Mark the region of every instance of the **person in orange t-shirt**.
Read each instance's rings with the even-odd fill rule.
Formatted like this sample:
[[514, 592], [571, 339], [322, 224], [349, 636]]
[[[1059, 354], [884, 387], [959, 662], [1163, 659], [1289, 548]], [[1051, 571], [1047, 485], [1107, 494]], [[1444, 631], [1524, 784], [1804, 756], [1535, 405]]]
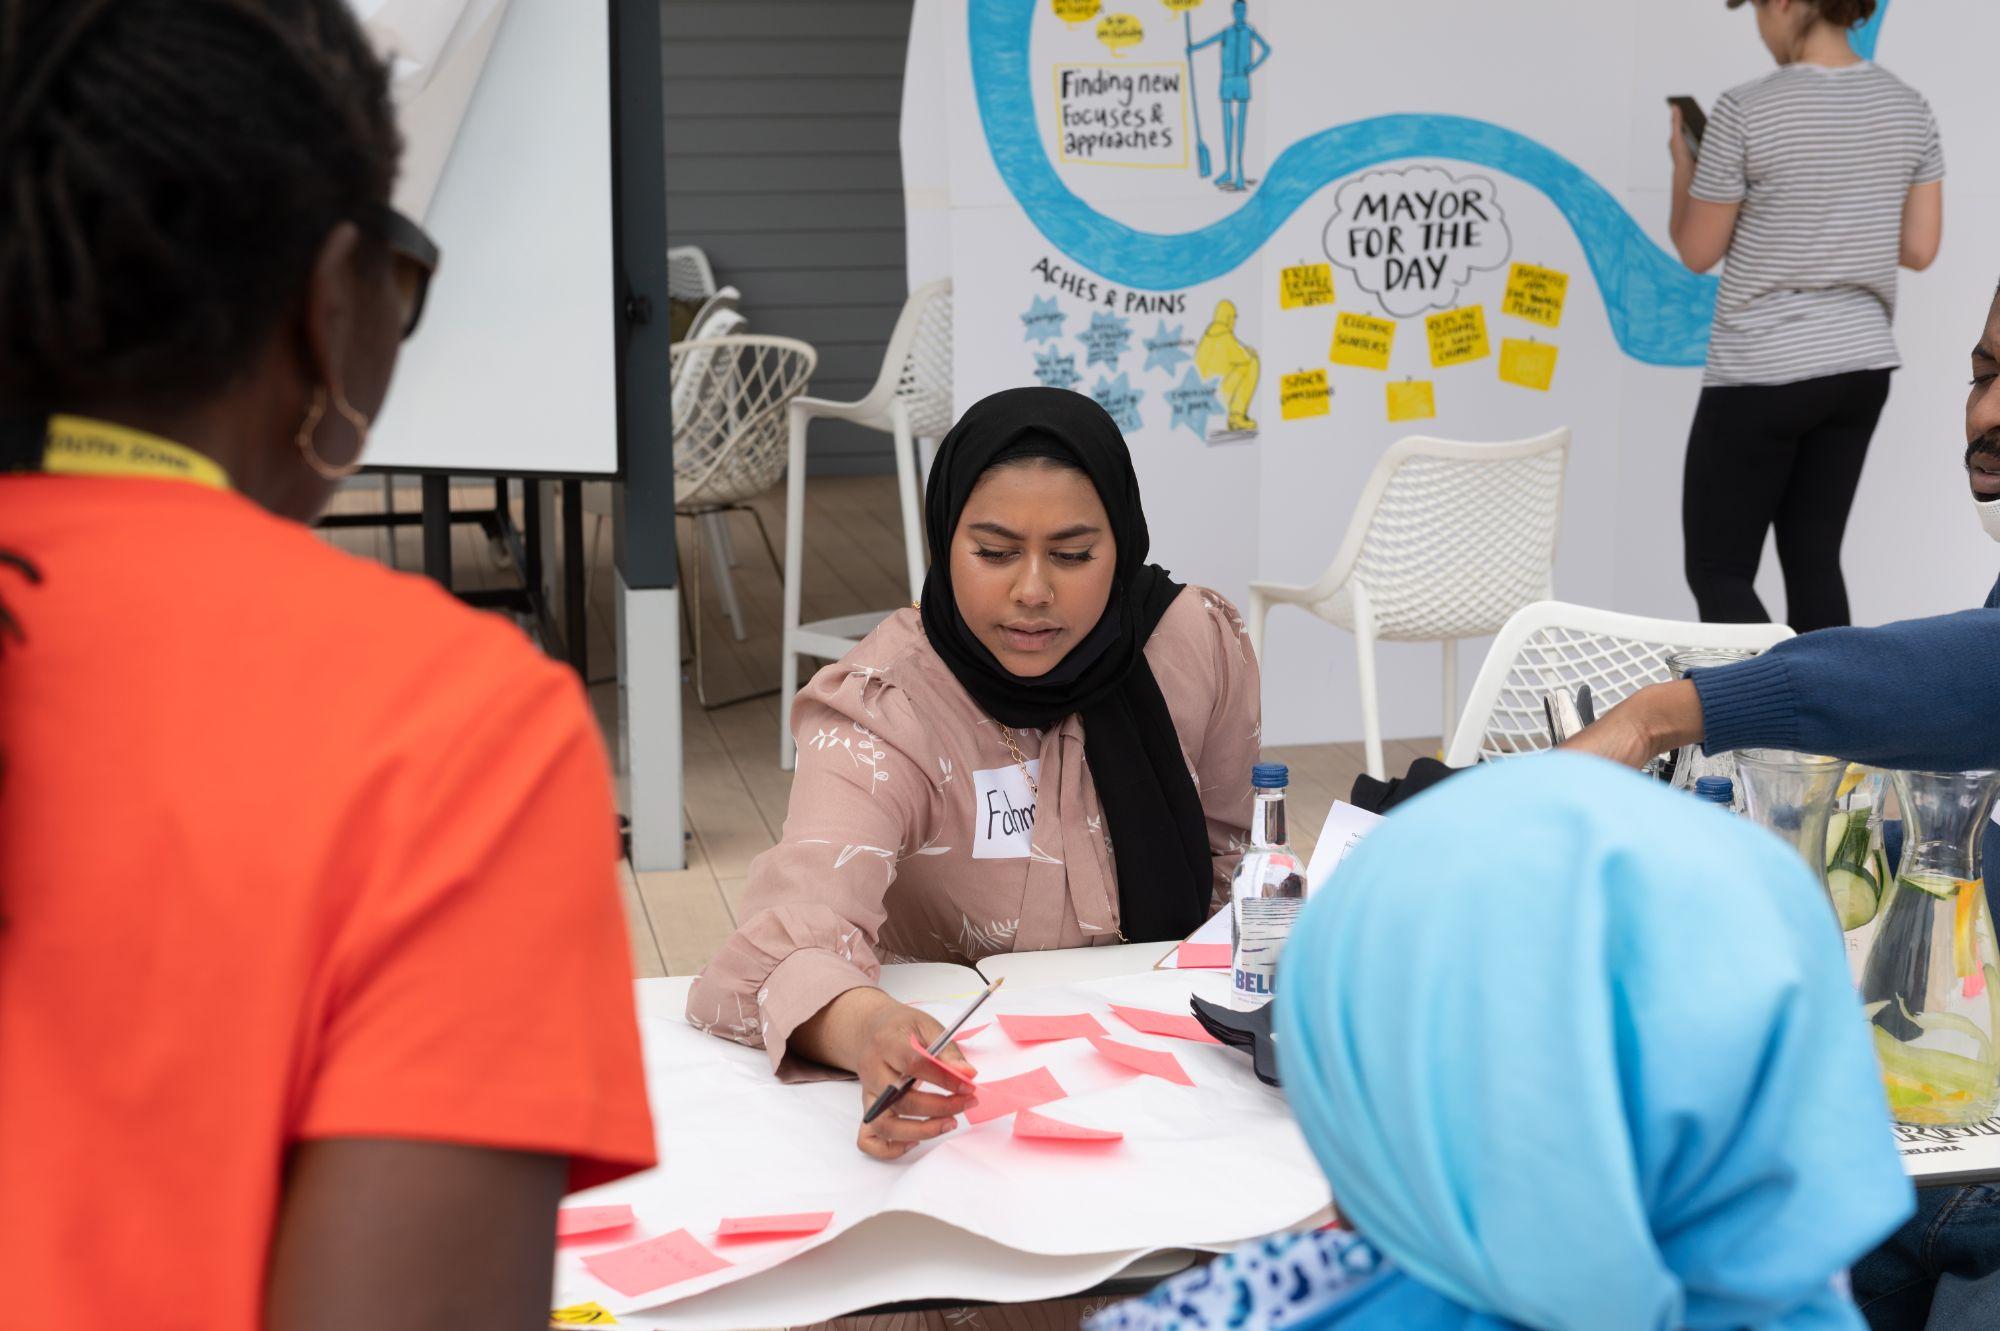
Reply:
[[559, 1197], [653, 1164], [606, 758], [578, 684], [501, 619], [466, 609], [432, 584], [339, 554], [303, 527], [359, 456], [437, 258], [434, 246], [387, 205], [399, 150], [385, 75], [343, 0], [0, 0], [0, 145], [13, 183], [0, 222], [0, 873], [0, 1285], [78, 1325], [285, 1331], [546, 1326]]

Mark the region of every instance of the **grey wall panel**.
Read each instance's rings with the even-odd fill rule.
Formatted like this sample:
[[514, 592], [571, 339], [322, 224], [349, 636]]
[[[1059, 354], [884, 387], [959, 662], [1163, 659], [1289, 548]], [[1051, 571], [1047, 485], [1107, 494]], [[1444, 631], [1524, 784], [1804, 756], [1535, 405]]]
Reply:
[[[905, 292], [905, 253], [898, 127], [911, 0], [661, 0], [669, 241], [704, 248], [721, 283], [738, 286], [751, 330], [797, 337], [815, 345], [820, 357], [812, 394], [850, 400], [872, 386]], [[894, 467], [885, 436], [824, 421], [813, 427], [814, 472], [888, 471]]]

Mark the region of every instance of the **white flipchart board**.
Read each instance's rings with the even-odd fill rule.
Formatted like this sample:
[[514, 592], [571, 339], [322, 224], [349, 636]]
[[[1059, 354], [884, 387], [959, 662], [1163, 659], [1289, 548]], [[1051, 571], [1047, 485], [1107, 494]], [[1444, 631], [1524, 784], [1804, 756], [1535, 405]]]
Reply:
[[444, 254], [418, 333], [404, 349], [384, 413], [372, 433], [366, 461], [376, 467], [461, 473], [613, 474], [618, 470], [609, 13], [603, 0], [509, 0], [423, 221]]

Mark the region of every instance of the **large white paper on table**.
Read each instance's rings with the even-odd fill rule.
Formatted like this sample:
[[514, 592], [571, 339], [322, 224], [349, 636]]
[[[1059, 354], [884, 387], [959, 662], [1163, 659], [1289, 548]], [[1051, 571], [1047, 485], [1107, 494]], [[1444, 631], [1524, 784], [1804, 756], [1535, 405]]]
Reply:
[[[852, 1080], [784, 1086], [771, 1076], [767, 1055], [695, 1031], [674, 1011], [646, 1003], [640, 1015], [662, 1166], [575, 1197], [574, 1205], [631, 1204], [640, 1223], [611, 1241], [565, 1245], [557, 1257], [556, 1306], [594, 1300], [618, 1314], [691, 1301], [833, 1244], [873, 1217], [905, 1213], [923, 1228], [924, 1241], [895, 1248], [891, 1266], [924, 1270], [923, 1245], [956, 1241], [951, 1229], [1017, 1253], [1066, 1260], [1060, 1267], [970, 1264], [952, 1292], [973, 1288], [964, 1278], [1016, 1270], [1033, 1275], [1034, 1288], [1020, 1297], [1044, 1297], [1085, 1288], [1138, 1253], [1170, 1248], [1222, 1248], [1315, 1219], [1330, 1207], [1328, 1188], [1278, 1091], [1258, 1082], [1244, 1056], [1221, 1046], [1139, 1034], [1110, 1013], [1110, 1003], [1186, 1014], [1190, 993], [1223, 1000], [1227, 977], [1196, 972], [1152, 972], [1078, 985], [999, 991], [974, 1020], [988, 1025], [960, 1045], [985, 1084], [1047, 1066], [1068, 1094], [1042, 1110], [1080, 1124], [1120, 1129], [1123, 1142], [1092, 1147], [1015, 1140], [1010, 1116], [960, 1128], [891, 1165], [871, 1160], [854, 1147], [861, 1097]], [[584, 1257], [683, 1228], [734, 1265], [647, 1295], [621, 1296], [587, 1273]], [[1188, 1088], [1121, 1070], [1080, 1039], [1016, 1046], [991, 1019], [1001, 1012], [1061, 1014], [1090, 1011], [1120, 1043], [1171, 1052], [1196, 1085]], [[712, 1235], [724, 1217], [829, 1210], [835, 1218], [820, 1235], [767, 1243], [717, 1245]], [[830, 1317], [887, 1299], [917, 1297], [899, 1277], [890, 1293], [808, 1281], [793, 1322]], [[962, 1003], [924, 1004], [946, 1020]]]
[[619, 1324], [651, 1331], [738, 1331], [742, 1328], [812, 1325], [840, 1312], [920, 1300], [962, 1299], [968, 1302], [1021, 1303], [1060, 1297], [1103, 1283], [1143, 1255], [1140, 1251], [1057, 1258], [1030, 1255], [913, 1213], [887, 1213], [865, 1221], [830, 1241], [752, 1280], [744, 1280], [659, 1308], [619, 1315]]
[[1309, 897], [1325, 885], [1341, 862], [1367, 834], [1383, 821], [1382, 816], [1341, 801], [1335, 801], [1323, 825], [1307, 868], [1307, 891]]

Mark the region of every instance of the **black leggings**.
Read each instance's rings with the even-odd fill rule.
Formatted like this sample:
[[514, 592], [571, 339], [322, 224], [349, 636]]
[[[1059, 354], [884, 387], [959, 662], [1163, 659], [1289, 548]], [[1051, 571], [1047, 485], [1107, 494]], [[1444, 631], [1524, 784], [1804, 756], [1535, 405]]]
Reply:
[[1890, 370], [1849, 372], [1780, 386], [1704, 387], [1692, 425], [1685, 465], [1682, 509], [1685, 573], [1704, 622], [1767, 622], [1771, 618], [1753, 588], [1767, 531], [1774, 529], [1785, 584], [1788, 622], [1799, 633], [1851, 622], [1840, 560], [1841, 545], [1869, 443], [1888, 394]]

